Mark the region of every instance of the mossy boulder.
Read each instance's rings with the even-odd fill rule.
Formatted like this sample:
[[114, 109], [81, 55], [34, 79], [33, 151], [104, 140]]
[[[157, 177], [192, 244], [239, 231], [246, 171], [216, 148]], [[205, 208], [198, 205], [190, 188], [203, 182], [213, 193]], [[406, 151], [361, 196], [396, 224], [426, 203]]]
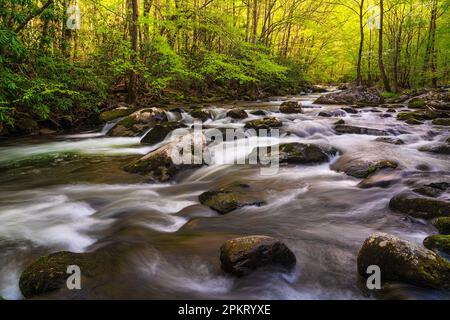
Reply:
[[378, 105], [384, 103], [384, 98], [380, 95], [379, 91], [373, 88], [365, 87], [354, 87], [338, 92], [323, 95], [317, 99], [312, 103], [317, 104], [353, 104], [374, 105]]
[[155, 144], [160, 142], [164, 140], [168, 134], [172, 132], [173, 130], [185, 127], [187, 126], [183, 124], [178, 122], [163, 122], [157, 124], [142, 138], [140, 142], [143, 144]]
[[[202, 157], [191, 152], [189, 163], [186, 163], [183, 158], [184, 143], [188, 143], [186, 139], [192, 139], [191, 135], [187, 136], [181, 137], [179, 139], [165, 145], [149, 153], [141, 158], [126, 165], [123, 169], [128, 172], [135, 173], [147, 176], [152, 182], [165, 182], [173, 180], [177, 174], [185, 170], [197, 168], [204, 164]], [[199, 147], [204, 148], [205, 144], [204, 135]], [[193, 142], [190, 146], [194, 146]]]
[[384, 130], [370, 128], [354, 126], [342, 124], [336, 124], [334, 128], [335, 131], [340, 134], [361, 134], [368, 135], [383, 136], [390, 135], [390, 133]]
[[142, 134], [146, 131], [151, 128], [157, 123], [159, 123], [163, 121], [167, 121], [167, 117], [162, 109], [154, 108], [146, 108], [134, 112], [127, 116], [116, 124], [108, 133], [108, 135], [113, 136], [138, 136]]
[[289, 114], [300, 113], [302, 112], [301, 104], [299, 102], [293, 101], [286, 101], [281, 104], [279, 108], [280, 112], [283, 113]]
[[[275, 156], [271, 147], [267, 147], [267, 153], [268, 157], [277, 156], [278, 154], [279, 163], [300, 164], [312, 164], [321, 163], [329, 161], [330, 157], [338, 153], [338, 150], [330, 146], [310, 144], [300, 143], [294, 142], [296, 143], [287, 143], [279, 145], [277, 154]], [[258, 153], [257, 156], [261, 155], [260, 154], [260, 148], [256, 148], [252, 151]]]
[[99, 117], [101, 121], [106, 122], [122, 117], [124, 117], [130, 115], [134, 110], [131, 106], [123, 105], [120, 106], [111, 110], [108, 110], [101, 113]]
[[37, 134], [39, 131], [39, 126], [37, 122], [30, 118], [22, 117], [14, 121], [14, 131], [16, 131], [20, 133], [31, 134]]
[[245, 128], [248, 129], [253, 129], [257, 130], [264, 129], [268, 130], [271, 128], [278, 128], [282, 126], [282, 122], [278, 119], [274, 117], [265, 117], [265, 118], [249, 121], [245, 123]]
[[221, 246], [220, 253], [220, 258], [222, 269], [227, 272], [237, 276], [243, 276], [249, 274], [254, 270], [263, 267], [273, 267], [287, 271], [292, 270], [296, 263], [296, 258], [293, 252], [282, 242], [271, 237], [259, 235], [254, 235], [236, 238], [227, 241]]
[[246, 111], [242, 109], [235, 108], [228, 111], [226, 115], [231, 118], [236, 119], [244, 119], [248, 117], [248, 115]]
[[50, 255], [41, 257], [26, 267], [22, 273], [19, 280], [19, 286], [23, 295], [28, 298], [44, 294], [66, 287], [67, 278], [71, 275], [67, 273], [67, 266], [74, 265], [80, 266], [82, 277], [90, 277], [97, 273], [102, 266], [100, 265], [107, 262], [102, 260], [100, 254], [92, 253], [75, 253], [66, 251], [51, 253]]
[[410, 215], [414, 217], [423, 218], [432, 218], [442, 216], [450, 216], [450, 202], [427, 197], [422, 197], [410, 192], [405, 192], [394, 196], [389, 203], [389, 207], [393, 210], [401, 212]]
[[413, 189], [414, 192], [425, 196], [432, 197], [438, 197], [448, 188], [448, 184], [444, 182], [445, 183], [433, 183], [426, 185]]
[[408, 103], [408, 107], [414, 109], [421, 109], [425, 107], [426, 105], [425, 101], [423, 99], [419, 98], [412, 98]]
[[450, 235], [450, 217], [439, 217], [435, 219], [433, 219], [432, 223], [436, 228], [439, 232], [440, 234], [449, 235]]
[[258, 192], [252, 189], [249, 185], [241, 183], [235, 183], [225, 187], [205, 192], [199, 195], [199, 202], [204, 205], [207, 206], [221, 214], [225, 214], [242, 207], [247, 206], [260, 206], [265, 204]]
[[437, 118], [432, 120], [432, 124], [436, 125], [445, 126], [450, 126], [450, 118]]
[[443, 252], [447, 254], [450, 254], [450, 235], [433, 235], [425, 238], [423, 242], [424, 246], [429, 249], [435, 251], [439, 251]]
[[194, 118], [201, 120], [203, 122], [211, 118], [211, 116], [209, 112], [197, 107], [190, 110], [189, 114]]
[[374, 140], [374, 141], [386, 143], [397, 145], [403, 145], [404, 143], [404, 141], [402, 139], [389, 137], [379, 137]]
[[250, 114], [260, 116], [265, 116], [267, 114], [266, 111], [262, 110], [253, 110], [255, 111], [250, 111]]
[[419, 286], [428, 287], [439, 289], [450, 289], [450, 263], [432, 251], [422, 246], [406, 241], [402, 240], [395, 236], [382, 233], [375, 233], [365, 240], [357, 256], [357, 265], [358, 273], [364, 277], [368, 277], [367, 268], [372, 265], [380, 266], [382, 281], [399, 281]]
[[395, 169], [398, 167], [398, 163], [396, 161], [388, 159], [373, 159], [355, 158], [350, 155], [343, 154], [331, 167], [332, 169], [339, 172], [343, 172], [347, 174], [356, 178], [366, 178], [378, 171], [384, 169]]

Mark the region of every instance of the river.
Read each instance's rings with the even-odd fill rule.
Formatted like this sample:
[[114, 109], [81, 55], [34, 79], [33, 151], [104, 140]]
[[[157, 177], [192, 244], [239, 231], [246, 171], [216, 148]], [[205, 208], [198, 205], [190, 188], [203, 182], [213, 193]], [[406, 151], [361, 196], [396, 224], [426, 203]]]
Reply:
[[[435, 229], [425, 220], [408, 218], [389, 209], [388, 202], [393, 195], [407, 188], [403, 180], [387, 188], [358, 188], [360, 180], [332, 170], [329, 166], [337, 157], [324, 164], [281, 166], [277, 175], [261, 176], [258, 166], [217, 163], [184, 173], [176, 183], [147, 183], [145, 176], [128, 173], [122, 170], [123, 165], [152, 150], [156, 146], [139, 145], [140, 137], [109, 137], [105, 134], [110, 126], [96, 131], [53, 137], [10, 139], [0, 144], [0, 295], [8, 299], [22, 299], [17, 280], [25, 266], [41, 255], [62, 250], [85, 252], [105, 247], [114, 255], [113, 264], [106, 266], [104, 275], [89, 282], [84, 290], [73, 294], [72, 298], [179, 299], [307, 299], [448, 298], [443, 292], [394, 283], [380, 295], [369, 292], [356, 272], [356, 255], [364, 240], [375, 230], [390, 233], [419, 244], [428, 235], [435, 233]], [[421, 173], [417, 168], [424, 164], [437, 175], [449, 175], [450, 167], [448, 156], [435, 155], [417, 151], [422, 145], [445, 139], [449, 132], [426, 123], [413, 126], [384, 115], [387, 109], [360, 108], [358, 114], [346, 114], [342, 117], [348, 124], [395, 131], [406, 144], [400, 145], [374, 142], [375, 136], [350, 134], [336, 135], [332, 124], [338, 119], [318, 116], [319, 111], [339, 109], [339, 106], [311, 104], [319, 94], [274, 98], [269, 101], [241, 104], [248, 111], [262, 109], [283, 121], [279, 141], [318, 143], [324, 142], [346, 153], [361, 155], [382, 155], [396, 159], [401, 165], [405, 180]], [[262, 234], [281, 239], [296, 254], [297, 266], [291, 273], [255, 272], [246, 277], [236, 278], [223, 273], [220, 268], [219, 249], [222, 243], [232, 236]], [[233, 181], [247, 182], [265, 191], [267, 205], [242, 207], [223, 216], [198, 203], [198, 194]], [[260, 117], [251, 115], [249, 119], [233, 120], [225, 116], [228, 105], [211, 106], [212, 119], [203, 124], [209, 127], [242, 127], [245, 121]], [[303, 104], [303, 114], [282, 114], [277, 111], [281, 101], [296, 100]], [[168, 117], [189, 123], [193, 120], [186, 114], [170, 113]], [[61, 299], [70, 297], [57, 292], [42, 297]]]

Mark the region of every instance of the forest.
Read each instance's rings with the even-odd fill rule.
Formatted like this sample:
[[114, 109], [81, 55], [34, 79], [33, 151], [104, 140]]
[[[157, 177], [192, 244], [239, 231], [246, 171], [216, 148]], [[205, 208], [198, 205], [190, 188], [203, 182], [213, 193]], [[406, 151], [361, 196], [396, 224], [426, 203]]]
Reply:
[[[263, 304], [271, 307], [275, 300], [450, 300], [450, 0], [0, 0], [0, 300], [133, 300], [156, 300], [147, 311], [213, 317], [219, 310], [206, 300], [218, 300], [223, 309], [229, 304], [253, 313], [257, 304], [233, 303], [233, 300], [271, 300]], [[291, 303], [295, 315], [304, 307]], [[274, 314], [285, 307], [273, 307]]]
[[[257, 98], [263, 96], [300, 92], [310, 84], [337, 84], [346, 82], [379, 87], [392, 94], [419, 88], [432, 88], [449, 85], [450, 23], [447, 0], [416, 1], [412, 0], [369, 1], [365, 0], [143, 0], [118, 1], [114, 0], [38, 0], [1, 0], [0, 5], [0, 122], [3, 134], [32, 132], [37, 122], [50, 121], [57, 127], [70, 127], [83, 122], [93, 121], [92, 115], [106, 108], [108, 100], [122, 99], [129, 103], [147, 104], [151, 101], [207, 101], [212, 99]], [[126, 92], [126, 96], [116, 98], [119, 92]]]

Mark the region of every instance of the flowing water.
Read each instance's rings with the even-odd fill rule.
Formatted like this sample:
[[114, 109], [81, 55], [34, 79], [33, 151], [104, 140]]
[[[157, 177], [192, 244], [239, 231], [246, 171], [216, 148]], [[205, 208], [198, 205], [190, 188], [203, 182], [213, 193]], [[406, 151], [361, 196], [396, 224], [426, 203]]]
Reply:
[[[368, 292], [356, 271], [356, 255], [365, 238], [375, 231], [391, 233], [404, 239], [419, 243], [435, 230], [427, 221], [409, 218], [389, 210], [388, 203], [392, 195], [408, 187], [401, 181], [388, 188], [361, 189], [357, 185], [361, 180], [331, 170], [330, 165], [337, 157], [322, 165], [297, 165], [281, 166], [277, 175], [261, 176], [259, 166], [226, 164], [222, 161], [181, 174], [176, 183], [148, 183], [146, 177], [122, 171], [123, 165], [166, 143], [170, 138], [155, 146], [139, 145], [140, 138], [109, 137], [105, 134], [115, 123], [111, 123], [97, 131], [44, 139], [31, 138], [5, 141], [0, 146], [0, 295], [12, 299], [22, 299], [17, 281], [24, 267], [41, 255], [63, 250], [85, 252], [103, 249], [114, 258], [105, 261], [104, 274], [87, 282], [80, 292], [55, 293], [42, 297], [57, 298], [225, 299], [231, 298], [271, 299], [449, 298], [445, 293], [395, 283], [381, 295]], [[281, 136], [265, 143], [290, 142], [327, 143], [346, 153], [364, 156], [381, 156], [395, 159], [401, 164], [404, 179], [422, 174], [417, 168], [426, 163], [428, 174], [439, 176], [450, 175], [449, 157], [417, 151], [422, 145], [445, 140], [449, 133], [430, 124], [411, 126], [390, 117], [381, 117], [387, 112], [373, 112], [372, 108], [362, 108], [358, 114], [346, 114], [343, 118], [347, 124], [392, 130], [405, 142], [404, 146], [375, 142], [375, 136], [350, 134], [336, 135], [332, 128], [336, 118], [318, 117], [319, 111], [339, 109], [338, 106], [312, 105], [318, 95], [305, 95], [241, 104], [247, 111], [263, 109], [283, 121]], [[222, 243], [231, 237], [252, 234], [270, 235], [284, 241], [297, 257], [297, 267], [290, 273], [258, 271], [246, 277], [236, 278], [225, 274], [220, 270], [219, 249]], [[259, 207], [247, 206], [223, 215], [199, 204], [198, 194], [234, 181], [246, 182], [262, 190], [267, 204]], [[252, 115], [246, 120], [233, 120], [225, 116], [227, 105], [218, 105], [211, 108], [212, 119], [203, 123], [210, 128], [243, 127], [245, 121], [262, 117]], [[288, 99], [301, 101], [304, 107], [302, 114], [282, 114], [277, 111], [281, 102]], [[167, 117], [190, 124], [193, 120], [188, 114], [172, 112]], [[246, 149], [237, 153], [244, 157], [250, 152]], [[225, 159], [227, 154], [218, 154], [217, 159]]]

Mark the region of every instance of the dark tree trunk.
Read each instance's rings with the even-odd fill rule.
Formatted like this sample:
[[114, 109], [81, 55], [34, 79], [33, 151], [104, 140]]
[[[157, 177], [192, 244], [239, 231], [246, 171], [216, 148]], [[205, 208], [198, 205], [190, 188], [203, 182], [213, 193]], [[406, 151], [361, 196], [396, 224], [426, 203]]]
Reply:
[[[132, 55], [132, 59], [133, 65], [136, 61], [137, 57], [137, 40], [138, 28], [137, 24], [138, 16], [138, 7], [137, 0], [131, 0], [132, 16], [132, 21], [130, 29], [131, 33], [131, 46], [133, 51]], [[127, 102], [131, 104], [136, 102], [137, 97], [136, 90], [136, 84], [137, 76], [134, 71], [130, 71], [129, 77], [128, 90]]]
[[383, 5], [383, 0], [380, 0], [380, 24], [379, 35], [378, 56], [378, 63], [382, 80], [383, 81], [384, 89], [389, 92], [391, 91], [390, 85], [385, 70], [383, 62], [383, 16], [384, 12]]
[[363, 19], [364, 15], [363, 12], [364, 0], [361, 0], [359, 7], [359, 18], [360, 36], [360, 40], [358, 53], [357, 70], [357, 85], [362, 85], [361, 68], [362, 54], [364, 42], [364, 30]]

